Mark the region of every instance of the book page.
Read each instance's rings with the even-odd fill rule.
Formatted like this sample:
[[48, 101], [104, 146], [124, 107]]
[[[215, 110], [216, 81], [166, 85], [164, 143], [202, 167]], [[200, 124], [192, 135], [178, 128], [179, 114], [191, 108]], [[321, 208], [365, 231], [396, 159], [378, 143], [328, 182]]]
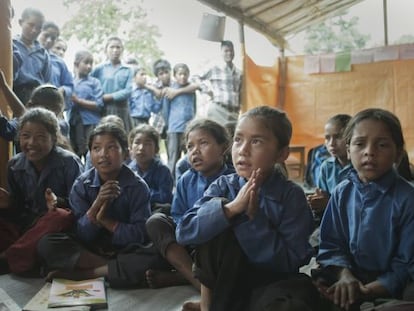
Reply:
[[1, 288], [0, 289], [0, 311], [20, 311], [21, 309], [13, 299]]

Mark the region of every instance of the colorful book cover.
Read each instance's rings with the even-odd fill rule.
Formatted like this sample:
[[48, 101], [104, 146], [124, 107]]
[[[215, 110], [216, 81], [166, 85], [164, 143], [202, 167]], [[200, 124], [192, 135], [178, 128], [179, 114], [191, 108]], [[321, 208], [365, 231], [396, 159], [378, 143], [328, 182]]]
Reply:
[[76, 306], [90, 306], [92, 309], [107, 308], [107, 303], [105, 287], [104, 278], [99, 278], [95, 279], [78, 281], [74, 281], [65, 279], [53, 279], [50, 291], [48, 303], [48, 308]]

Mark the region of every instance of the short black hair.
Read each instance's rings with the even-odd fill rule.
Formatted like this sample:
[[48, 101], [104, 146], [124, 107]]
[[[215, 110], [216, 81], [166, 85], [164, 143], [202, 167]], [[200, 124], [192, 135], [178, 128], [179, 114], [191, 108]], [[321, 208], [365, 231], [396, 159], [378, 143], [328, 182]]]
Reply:
[[89, 137], [89, 141], [88, 146], [90, 151], [91, 150], [92, 144], [95, 137], [101, 135], [112, 135], [119, 143], [121, 147], [124, 154], [128, 156], [128, 142], [127, 135], [124, 129], [117, 124], [112, 122], [104, 122], [106, 123], [102, 123], [98, 124], [98, 126], [94, 128]]
[[138, 134], [142, 134], [146, 135], [154, 142], [157, 154], [159, 151], [159, 144], [160, 136], [157, 130], [152, 126], [148, 124], [140, 124], [131, 130], [129, 134], [129, 143], [131, 147], [137, 133]]
[[163, 59], [158, 59], [160, 60], [155, 61], [153, 65], [153, 74], [156, 76], [158, 76], [158, 72], [161, 70], [166, 70], [171, 71], [171, 65], [167, 60]]
[[231, 48], [233, 50], [234, 50], [234, 46], [232, 41], [228, 40], [224, 40], [222, 41], [221, 42], [221, 48], [226, 47], [224, 46]]

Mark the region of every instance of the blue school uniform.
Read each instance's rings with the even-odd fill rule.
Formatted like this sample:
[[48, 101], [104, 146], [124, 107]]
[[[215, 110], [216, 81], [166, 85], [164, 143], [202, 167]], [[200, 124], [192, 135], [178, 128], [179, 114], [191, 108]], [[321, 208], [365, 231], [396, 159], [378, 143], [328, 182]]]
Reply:
[[13, 141], [17, 133], [18, 123], [18, 119], [16, 118], [9, 120], [4, 116], [0, 116], [0, 137], [8, 141]]
[[343, 167], [335, 157], [330, 157], [325, 160], [322, 164], [320, 168], [320, 173], [318, 177], [317, 187], [329, 194], [331, 194], [336, 186], [337, 185], [348, 176], [349, 173], [352, 168], [352, 164], [349, 163]]
[[234, 200], [238, 192], [247, 181], [243, 178], [236, 174], [221, 176], [209, 186], [202, 198], [195, 203], [193, 208], [186, 212], [177, 226], [176, 233], [178, 243], [185, 245], [194, 244], [202, 244], [228, 229], [232, 229], [242, 249], [250, 262], [258, 268], [283, 273], [291, 273], [298, 272], [299, 267], [309, 262], [313, 252], [312, 248], [307, 240], [313, 229], [313, 220], [311, 212], [307, 204], [305, 194], [299, 186], [288, 180], [280, 173], [275, 171], [266, 179], [259, 192], [259, 207], [253, 219], [249, 220], [248, 216], [243, 213], [230, 220], [225, 215], [223, 209], [223, 200]]
[[414, 278], [414, 238], [414, 209], [412, 205], [414, 201], [414, 187], [398, 175], [393, 169], [377, 180], [367, 183], [360, 182], [356, 171], [352, 170], [349, 177], [338, 185], [331, 197], [321, 223], [320, 245], [317, 260], [323, 267], [331, 265], [348, 268], [357, 275], [366, 273], [372, 275], [397, 299], [410, 278]]
[[132, 118], [148, 119], [147, 120], [151, 117], [151, 112], [158, 113], [161, 109], [161, 102], [155, 98], [152, 92], [145, 88], [141, 88], [135, 87], [132, 91], [131, 95], [129, 99], [129, 107]]
[[18, 69], [17, 74], [14, 80], [14, 87], [18, 87], [26, 85], [35, 86], [51, 82], [51, 63], [49, 53], [42, 47], [38, 41], [35, 41], [32, 48], [28, 49], [18, 35], [17, 37], [13, 39], [13, 48], [16, 52], [14, 53], [19, 56], [22, 61]]
[[103, 95], [103, 91], [99, 80], [90, 76], [83, 78], [76, 78], [74, 81], [74, 94], [79, 98], [95, 102], [98, 109], [97, 111], [87, 109], [77, 105], [71, 103], [71, 111], [75, 110], [79, 113], [83, 125], [94, 125], [100, 122], [101, 116], [101, 112], [104, 106], [103, 100], [102, 99]]
[[[123, 165], [118, 176], [119, 185], [121, 189], [121, 194], [111, 202], [107, 210], [107, 216], [119, 222], [112, 236], [112, 245], [119, 247], [123, 247], [131, 244], [144, 245], [148, 240], [145, 228], [145, 223], [151, 213], [149, 200], [150, 196], [149, 189], [143, 179], [130, 170], [126, 165]], [[77, 220], [76, 231], [77, 236], [84, 242], [91, 243], [100, 238], [107, 230], [98, 225], [93, 223], [86, 214], [98, 195], [101, 185], [100, 177], [96, 169], [92, 168], [77, 178], [70, 194], [70, 204]]]
[[[186, 93], [177, 96], [170, 100], [164, 99], [164, 104], [167, 105], [167, 114], [166, 118], [168, 127], [167, 129], [167, 133], [184, 133], [187, 125], [189, 121], [193, 119], [196, 113], [196, 108], [195, 93]], [[183, 87], [174, 82], [170, 87], [177, 89]]]
[[201, 173], [191, 168], [182, 175], [178, 182], [176, 187], [176, 191], [174, 195], [171, 210], [171, 215], [175, 223], [178, 224], [181, 222], [183, 216], [187, 210], [191, 209], [196, 201], [202, 197], [204, 193], [212, 182], [222, 175], [233, 174], [235, 169], [228, 167], [225, 163], [222, 168], [216, 175], [208, 177], [203, 176]]
[[74, 86], [73, 76], [68, 69], [66, 64], [63, 59], [56, 55], [50, 52], [51, 72], [51, 83], [59, 88], [63, 87], [65, 93], [64, 96], [65, 106], [65, 110], [67, 110], [71, 99], [72, 93]]
[[173, 195], [172, 196], [173, 186], [173, 179], [171, 174], [167, 166], [158, 158], [154, 158], [148, 170], [144, 172], [140, 170], [135, 160], [131, 161], [128, 166], [137, 174], [142, 177], [149, 187], [150, 191], [150, 198], [151, 204], [158, 203], [171, 203]]
[[19, 214], [18, 216], [19, 225], [26, 226], [30, 224], [35, 218], [47, 212], [45, 197], [45, 190], [50, 187], [57, 197], [67, 200], [74, 181], [83, 172], [83, 167], [78, 157], [71, 152], [59, 147], [54, 147], [48, 156], [45, 167], [39, 174], [23, 152], [16, 154], [8, 163], [8, 185], [11, 197]]

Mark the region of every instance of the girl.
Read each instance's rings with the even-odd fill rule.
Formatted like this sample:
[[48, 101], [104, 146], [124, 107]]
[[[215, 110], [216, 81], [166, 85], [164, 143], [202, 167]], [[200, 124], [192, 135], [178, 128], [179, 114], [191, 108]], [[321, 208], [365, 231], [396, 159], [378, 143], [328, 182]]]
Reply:
[[102, 102], [103, 93], [100, 81], [94, 77], [88, 76], [92, 69], [93, 61], [93, 57], [91, 53], [87, 51], [78, 51], [75, 55], [74, 63], [75, 73], [75, 83], [72, 98], [72, 106], [70, 112], [71, 133], [70, 137], [75, 151], [80, 157], [84, 157], [88, 150], [88, 145], [87, 141], [90, 134], [93, 129], [99, 122], [101, 118], [101, 112], [103, 108], [103, 100]]
[[177, 184], [176, 191], [174, 195], [171, 212], [172, 218], [159, 213], [154, 215], [148, 220], [146, 225], [148, 233], [156, 248], [160, 251], [162, 255], [178, 272], [148, 270], [146, 274], [148, 285], [153, 288], [183, 284], [183, 282], [189, 282], [199, 290], [201, 284], [193, 277], [192, 270], [192, 260], [188, 252], [192, 250], [192, 247], [187, 248], [177, 243], [175, 236], [175, 231], [176, 225], [180, 223], [185, 212], [192, 207], [195, 202], [201, 197], [204, 191], [217, 177], [234, 172], [233, 170], [228, 168], [224, 160], [229, 144], [229, 139], [225, 128], [213, 121], [205, 119], [196, 119], [189, 124], [186, 130], [185, 137], [191, 169], [182, 175]]
[[[312, 255], [312, 249], [307, 240], [313, 227], [311, 211], [307, 206], [304, 192], [299, 186], [287, 180], [275, 167], [275, 163], [281, 163], [287, 158], [292, 130], [291, 124], [285, 114], [271, 107], [261, 106], [250, 110], [241, 116], [237, 124], [233, 140], [232, 153], [233, 163], [237, 173], [221, 176], [211, 184], [198, 201], [182, 215], [176, 229], [177, 242], [183, 245], [196, 245], [195, 263], [196, 267], [195, 275], [201, 284], [201, 306], [194, 303], [184, 304], [184, 310], [245, 310], [249, 305], [250, 297], [255, 289], [286, 278], [288, 283], [298, 273], [299, 267], [308, 262]], [[298, 286], [289, 291], [285, 283], [272, 288], [272, 303], [281, 303], [290, 304], [292, 299], [301, 300], [297, 293]], [[311, 282], [305, 279], [301, 282], [308, 288], [312, 288]], [[261, 301], [258, 296], [252, 299], [252, 306], [256, 305], [256, 300]], [[282, 310], [283, 305], [276, 305], [274, 310]], [[257, 293], [264, 293], [262, 288]]]
[[117, 37], [110, 37], [107, 41], [105, 49], [108, 59], [108, 61], [99, 65], [91, 72], [91, 76], [96, 78], [101, 82], [103, 91], [104, 115], [112, 114], [120, 116], [124, 123], [127, 134], [128, 134], [132, 127], [132, 122], [129, 109], [128, 100], [131, 94], [133, 79], [133, 72], [130, 67], [122, 64], [121, 59], [123, 51], [123, 44], [121, 39]]
[[163, 164], [159, 157], [159, 134], [155, 128], [147, 124], [142, 124], [131, 130], [129, 137], [130, 155], [132, 159], [128, 166], [135, 172], [144, 179], [150, 189], [150, 198], [152, 211], [159, 210], [169, 214], [172, 200], [173, 182], [172, 176], [167, 166]]
[[[0, 251], [4, 251], [0, 256], [6, 259], [11, 272], [18, 273], [25, 272], [33, 268], [36, 262], [36, 243], [45, 233], [59, 232], [69, 228], [72, 223], [72, 214], [67, 210], [69, 193], [74, 181], [82, 171], [82, 165], [76, 155], [56, 146], [59, 131], [57, 117], [50, 111], [40, 107], [30, 109], [21, 117], [19, 125], [19, 144], [22, 152], [13, 157], [8, 164], [8, 182], [9, 192], [6, 199], [9, 204], [5, 204], [1, 219], [8, 227], [0, 226], [3, 230], [9, 228], [10, 232], [1, 234]], [[46, 205], [48, 198], [52, 198], [49, 206]]]
[[318, 225], [325, 209], [331, 193], [337, 184], [346, 177], [352, 166], [347, 156], [345, 140], [343, 137], [343, 132], [352, 116], [344, 114], [339, 114], [330, 118], [325, 125], [325, 145], [331, 157], [324, 161], [321, 166], [317, 184], [317, 188], [315, 193], [307, 197], [308, 201]]
[[404, 149], [404, 140], [400, 123], [397, 117], [388, 111], [380, 109], [366, 109], [356, 114], [351, 120], [344, 134], [347, 146], [347, 151], [354, 168], [349, 177], [337, 186], [332, 195], [321, 223], [320, 246], [317, 261], [322, 267], [315, 276], [320, 290], [328, 300], [342, 308], [349, 309], [367, 300], [373, 300], [377, 298], [401, 298], [405, 287], [413, 278], [414, 238], [414, 210], [411, 205], [414, 200], [414, 188], [395, 171], [393, 165], [399, 161]]
[[149, 192], [148, 187], [143, 180], [123, 164], [128, 152], [128, 141], [124, 129], [113, 123], [105, 123], [97, 126], [90, 135], [89, 144], [93, 169], [87, 171], [76, 180], [70, 194], [70, 203], [76, 219], [75, 236], [63, 234], [54, 234], [44, 237], [39, 244], [38, 251], [50, 273], [47, 278], [60, 277], [75, 279], [85, 279], [106, 276], [111, 286], [117, 286], [135, 284], [137, 264], [134, 251], [147, 243], [147, 235], [145, 229], [145, 222], [150, 215]]

